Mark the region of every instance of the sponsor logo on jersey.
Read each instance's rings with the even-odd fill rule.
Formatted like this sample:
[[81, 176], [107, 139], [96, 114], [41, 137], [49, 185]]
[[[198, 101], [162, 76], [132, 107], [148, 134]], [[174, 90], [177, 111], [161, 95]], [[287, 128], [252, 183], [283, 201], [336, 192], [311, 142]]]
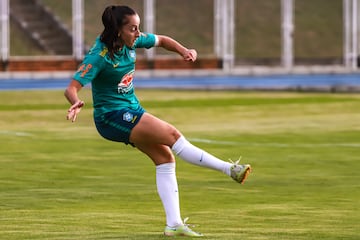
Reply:
[[133, 69], [132, 71], [124, 75], [121, 80], [118, 84], [118, 93], [124, 94], [129, 92], [133, 87], [133, 82], [132, 84], [133, 79], [134, 71]]

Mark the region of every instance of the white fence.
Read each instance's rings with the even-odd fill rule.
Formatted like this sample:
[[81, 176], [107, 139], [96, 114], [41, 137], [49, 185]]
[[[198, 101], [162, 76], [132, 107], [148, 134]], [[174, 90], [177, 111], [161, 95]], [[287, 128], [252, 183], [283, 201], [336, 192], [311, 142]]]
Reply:
[[[235, 8], [236, 0], [208, 0], [212, 2], [214, 10], [213, 29], [214, 37], [213, 35], [214, 52], [215, 56], [223, 60], [223, 67], [225, 71], [230, 71], [236, 67], [235, 58], [235, 52], [236, 34], [235, 36], [236, 17]], [[349, 71], [355, 70], [358, 68], [360, 29], [360, 5], [357, 0], [343, 0], [343, 67]], [[292, 69], [294, 66], [294, 41], [293, 36], [296, 31], [296, 27], [294, 24], [294, 5], [296, 0], [279, 0], [281, 3], [281, 49], [280, 64], [283, 69]], [[72, 8], [73, 56], [74, 58], [79, 59], [83, 58], [84, 40], [84, 0], [72, 0]], [[0, 0], [0, 33], [1, 37], [0, 48], [1, 61], [8, 61], [10, 56], [9, 51], [11, 42], [9, 39], [9, 4], [10, 0]], [[156, 19], [155, 6], [156, 0], [143, 0], [143, 7], [144, 31], [153, 32], [156, 27]], [[150, 59], [156, 57], [155, 51], [146, 51], [146, 57]]]

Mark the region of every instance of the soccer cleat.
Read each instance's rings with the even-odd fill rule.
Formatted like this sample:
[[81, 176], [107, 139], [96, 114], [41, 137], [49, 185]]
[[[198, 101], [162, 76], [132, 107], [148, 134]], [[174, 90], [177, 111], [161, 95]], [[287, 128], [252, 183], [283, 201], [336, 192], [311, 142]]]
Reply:
[[234, 162], [230, 160], [233, 164], [230, 169], [231, 173], [231, 177], [237, 182], [241, 184], [243, 184], [246, 179], [250, 173], [251, 171], [251, 166], [248, 164], [238, 164], [241, 158], [240, 159], [235, 162]]
[[189, 225], [185, 222], [189, 219], [187, 218], [184, 219], [184, 224], [176, 227], [170, 227], [166, 226], [164, 231], [164, 235], [167, 236], [181, 236], [196, 237], [200, 237], [204, 236], [203, 234], [196, 232], [189, 228]]

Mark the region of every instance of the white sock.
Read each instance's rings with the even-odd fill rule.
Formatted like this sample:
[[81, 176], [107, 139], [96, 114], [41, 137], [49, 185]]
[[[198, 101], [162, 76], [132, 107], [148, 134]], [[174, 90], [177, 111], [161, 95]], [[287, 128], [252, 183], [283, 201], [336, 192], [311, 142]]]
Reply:
[[219, 159], [199, 148], [193, 145], [188, 141], [186, 140], [184, 136], [181, 136], [174, 144], [172, 147], [173, 152], [177, 155], [182, 159], [190, 163], [201, 166], [217, 170], [226, 174], [229, 176], [231, 175], [230, 171], [231, 163], [223, 161]]
[[167, 163], [156, 166], [156, 181], [158, 193], [162, 201], [166, 216], [167, 227], [174, 227], [182, 224], [182, 221], [180, 213], [179, 195], [178, 191], [178, 187], [175, 170], [175, 163]]

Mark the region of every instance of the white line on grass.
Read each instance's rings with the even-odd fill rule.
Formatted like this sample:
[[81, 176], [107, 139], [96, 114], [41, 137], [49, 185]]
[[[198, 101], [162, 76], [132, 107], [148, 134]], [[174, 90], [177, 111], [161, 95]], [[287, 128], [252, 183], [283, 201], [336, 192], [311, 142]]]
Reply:
[[24, 132], [12, 131], [2, 130], [1, 132], [0, 130], [0, 135], [7, 135], [18, 136], [23, 137], [32, 136], [32, 134]]
[[232, 141], [222, 141], [206, 139], [198, 138], [190, 138], [188, 139], [192, 142], [196, 142], [212, 144], [225, 145], [241, 146], [245, 146], [274, 147], [282, 148], [297, 147], [309, 148], [320, 147], [345, 147], [358, 148], [360, 147], [360, 143], [310, 143], [312, 144], [300, 143], [289, 144], [279, 143], [253, 143], [255, 142], [244, 143]]
[[205, 139], [197, 138], [189, 138], [189, 141], [195, 142], [199, 142], [212, 144], [227, 145], [242, 145], [242, 144], [238, 142], [228, 141], [221, 141]]

